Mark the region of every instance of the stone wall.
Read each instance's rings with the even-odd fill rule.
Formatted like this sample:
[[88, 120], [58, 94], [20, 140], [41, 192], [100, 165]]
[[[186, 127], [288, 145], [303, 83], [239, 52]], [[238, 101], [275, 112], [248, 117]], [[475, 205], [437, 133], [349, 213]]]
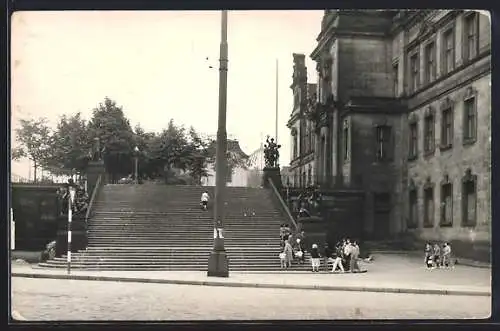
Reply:
[[341, 100], [345, 100], [352, 96], [368, 96], [393, 97], [392, 63], [391, 58], [392, 46], [390, 42], [385, 39], [361, 37], [355, 37], [342, 37], [339, 41], [339, 81], [338, 92]]
[[49, 242], [56, 239], [57, 231], [57, 219], [59, 212], [58, 202], [56, 193], [59, 186], [56, 184], [45, 185], [13, 183], [11, 187], [12, 191], [11, 202], [15, 224], [15, 249], [22, 251], [42, 251]]
[[[439, 109], [439, 99], [414, 111], [415, 116], [419, 123], [419, 156], [413, 161], [409, 162], [408, 166], [409, 178], [414, 180], [418, 190], [418, 204], [419, 216], [424, 214], [424, 206], [422, 186], [429, 177], [431, 183], [435, 183], [435, 205], [439, 206], [439, 184], [446, 173], [453, 185], [453, 200], [452, 204], [453, 216], [453, 227], [439, 227], [440, 208], [435, 208], [434, 215], [434, 226], [429, 228], [423, 228], [423, 218], [419, 217], [419, 227], [415, 231], [422, 240], [457, 240], [470, 242], [474, 237], [474, 241], [482, 242], [490, 240], [491, 222], [491, 107], [490, 74], [477, 80], [468, 85], [454, 90], [442, 97], [448, 97], [453, 101], [454, 126], [453, 145], [451, 149], [441, 151], [439, 147], [439, 140], [441, 136], [441, 113]], [[462, 215], [462, 189], [461, 180], [467, 169], [471, 170], [473, 175], [477, 175], [477, 227], [470, 229], [461, 225]], [[469, 87], [477, 91], [477, 141], [471, 144], [463, 144], [463, 97]], [[425, 111], [429, 107], [436, 108], [435, 143], [436, 147], [434, 153], [427, 156], [423, 155], [423, 119]]]

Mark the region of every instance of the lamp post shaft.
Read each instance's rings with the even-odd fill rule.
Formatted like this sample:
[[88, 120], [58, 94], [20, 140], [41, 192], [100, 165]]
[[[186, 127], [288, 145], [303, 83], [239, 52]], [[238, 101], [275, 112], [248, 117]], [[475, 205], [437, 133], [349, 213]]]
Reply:
[[208, 262], [208, 276], [224, 277], [228, 277], [228, 261], [224, 246], [224, 236], [223, 232], [225, 211], [225, 191], [227, 172], [227, 158], [226, 160], [227, 146], [226, 117], [227, 109], [227, 82], [228, 60], [227, 27], [227, 11], [223, 10], [221, 17], [221, 32], [220, 55], [219, 82], [219, 99], [218, 122], [216, 149], [216, 177], [215, 198], [214, 221], [214, 246]]
[[72, 249], [71, 245], [72, 239], [72, 205], [71, 196], [70, 192], [68, 192], [69, 196], [68, 201], [68, 214], [67, 235], [67, 274], [69, 275], [71, 272], [71, 253]]
[[139, 157], [135, 156], [135, 183], [137, 186], [138, 182], [138, 158]]

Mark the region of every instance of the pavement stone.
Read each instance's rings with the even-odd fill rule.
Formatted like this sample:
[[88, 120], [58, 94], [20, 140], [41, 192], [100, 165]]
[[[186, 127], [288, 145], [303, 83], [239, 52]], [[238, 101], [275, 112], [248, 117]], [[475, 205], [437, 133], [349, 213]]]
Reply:
[[76, 279], [102, 281], [140, 282], [236, 287], [257, 287], [294, 289], [380, 292], [397, 293], [435, 294], [491, 296], [491, 270], [470, 267], [459, 265], [452, 269], [442, 269], [428, 270], [424, 267], [422, 259], [391, 255], [377, 255], [372, 263], [360, 263], [362, 268], [369, 272], [357, 274], [345, 274], [290, 272], [284, 271], [277, 273], [239, 272], [231, 272], [228, 278], [207, 277], [206, 272], [188, 271], [98, 271], [72, 270], [71, 275], [66, 275], [66, 270], [58, 269], [37, 269], [24, 265], [12, 265], [12, 276], [17, 277]]
[[115, 282], [90, 282], [75, 280], [45, 279], [31, 279], [14, 277], [12, 283], [12, 306], [28, 320], [33, 321], [82, 320], [87, 321], [108, 320], [148, 320], [152, 321], [171, 320], [268, 320], [283, 319], [287, 320], [342, 319], [429, 319], [472, 318], [477, 319], [488, 318], [491, 313], [491, 298], [485, 297], [375, 293], [367, 292], [354, 292], [280, 289], [219, 287]]

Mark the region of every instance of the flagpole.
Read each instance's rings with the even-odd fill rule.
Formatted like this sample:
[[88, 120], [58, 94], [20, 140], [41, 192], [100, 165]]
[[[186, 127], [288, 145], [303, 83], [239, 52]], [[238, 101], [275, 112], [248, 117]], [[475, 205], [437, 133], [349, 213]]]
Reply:
[[278, 59], [276, 59], [276, 71], [275, 76], [276, 74], [275, 81], [275, 109], [275, 139], [277, 144], [278, 142], [278, 85]]

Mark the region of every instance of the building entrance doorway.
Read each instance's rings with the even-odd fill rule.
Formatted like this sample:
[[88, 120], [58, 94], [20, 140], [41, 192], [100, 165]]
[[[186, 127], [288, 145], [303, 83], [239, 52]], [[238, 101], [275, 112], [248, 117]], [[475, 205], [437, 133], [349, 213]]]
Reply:
[[382, 240], [390, 238], [390, 224], [391, 204], [390, 193], [377, 193], [374, 195], [374, 199], [373, 236], [375, 240]]

